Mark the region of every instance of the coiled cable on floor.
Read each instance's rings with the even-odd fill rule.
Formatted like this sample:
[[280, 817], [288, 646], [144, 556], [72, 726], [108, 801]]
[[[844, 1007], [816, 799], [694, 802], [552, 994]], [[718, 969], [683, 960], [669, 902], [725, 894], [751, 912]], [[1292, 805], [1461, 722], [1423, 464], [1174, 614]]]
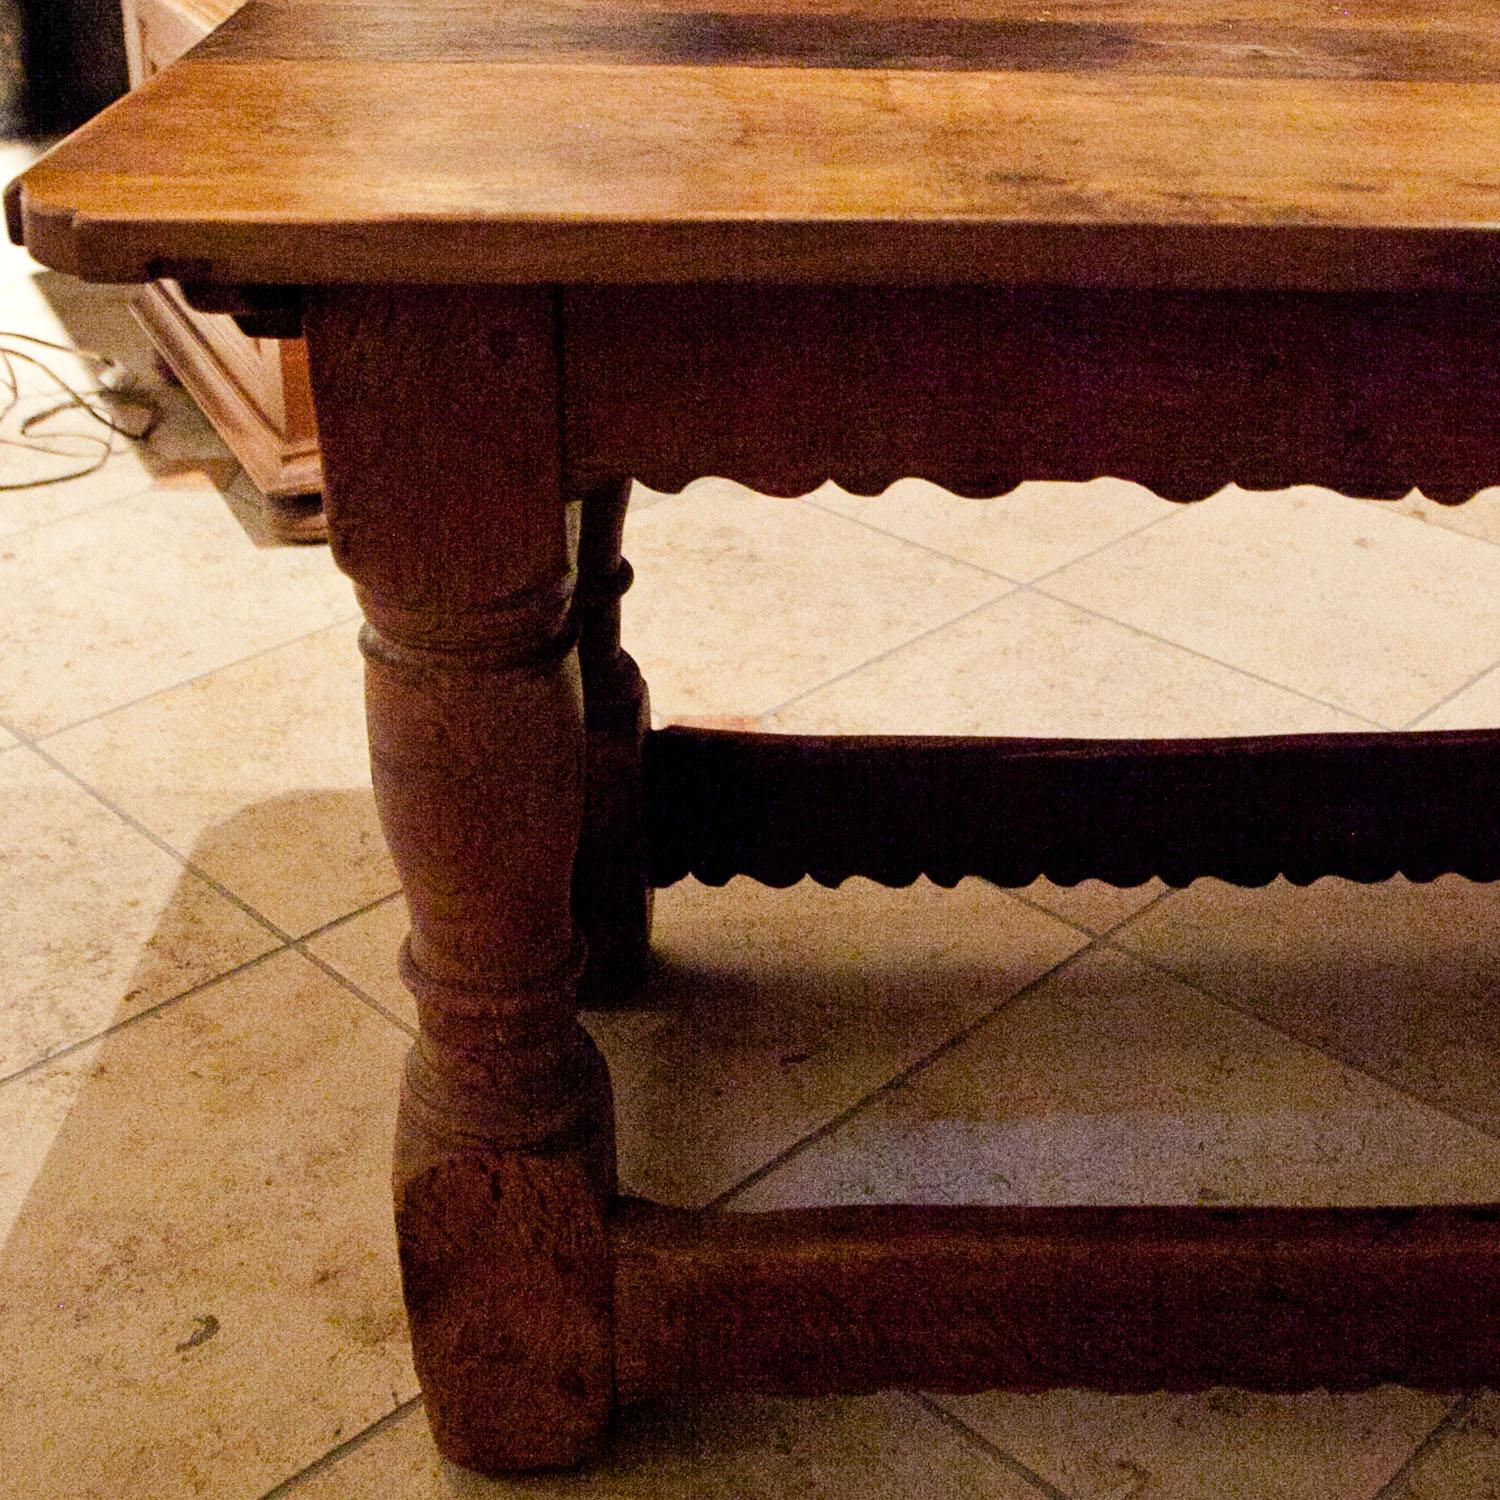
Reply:
[[[0, 491], [19, 490], [81, 478], [102, 468], [113, 450], [116, 435], [135, 441], [144, 440], [157, 424], [161, 412], [154, 398], [142, 387], [138, 377], [112, 357], [19, 332], [0, 330], [0, 446], [65, 458], [87, 458], [82, 466], [27, 480], [0, 480]], [[40, 357], [14, 345], [22, 343], [64, 354], [87, 365], [98, 387], [85, 391], [74, 386]], [[22, 418], [12, 434], [4, 430], [23, 402], [45, 397], [49, 391], [27, 391], [22, 372], [25, 366], [41, 374], [55, 400]], [[46, 424], [68, 412], [80, 412], [105, 431], [45, 431]], [[77, 454], [78, 442], [98, 450], [91, 456]]]

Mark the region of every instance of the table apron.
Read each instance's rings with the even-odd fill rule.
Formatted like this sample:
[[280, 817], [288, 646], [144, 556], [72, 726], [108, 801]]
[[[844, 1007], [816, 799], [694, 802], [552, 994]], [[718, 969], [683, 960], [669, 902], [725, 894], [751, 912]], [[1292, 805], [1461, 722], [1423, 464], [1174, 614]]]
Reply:
[[765, 494], [804, 494], [830, 478], [854, 492], [873, 493], [906, 476], [922, 476], [962, 494], [996, 496], [1029, 479], [1085, 481], [1104, 475], [1135, 481], [1170, 499], [1198, 500], [1233, 482], [1256, 490], [1312, 482], [1357, 496], [1395, 498], [1417, 488], [1440, 502], [1458, 502], [1500, 478], [1493, 440], [1500, 395], [1500, 366], [1494, 358], [1500, 299], [1452, 293], [1158, 292], [968, 286], [892, 288], [728, 284], [681, 287], [566, 287], [560, 293], [566, 462], [575, 487], [627, 476], [670, 491], [706, 474], [734, 478]]

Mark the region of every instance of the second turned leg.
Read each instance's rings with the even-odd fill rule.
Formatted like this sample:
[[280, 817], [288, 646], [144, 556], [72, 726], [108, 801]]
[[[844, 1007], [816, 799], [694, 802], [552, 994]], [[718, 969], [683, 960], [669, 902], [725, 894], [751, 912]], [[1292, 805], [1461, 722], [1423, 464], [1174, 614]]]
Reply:
[[589, 950], [582, 991], [588, 1004], [606, 1003], [627, 997], [643, 978], [648, 958], [653, 894], [647, 878], [641, 755], [651, 716], [646, 685], [633, 659], [620, 647], [621, 601], [633, 578], [630, 566], [621, 556], [622, 535], [630, 486], [628, 481], [599, 486], [582, 496], [575, 606], [584, 695], [587, 744], [583, 825], [573, 884], [574, 909]]

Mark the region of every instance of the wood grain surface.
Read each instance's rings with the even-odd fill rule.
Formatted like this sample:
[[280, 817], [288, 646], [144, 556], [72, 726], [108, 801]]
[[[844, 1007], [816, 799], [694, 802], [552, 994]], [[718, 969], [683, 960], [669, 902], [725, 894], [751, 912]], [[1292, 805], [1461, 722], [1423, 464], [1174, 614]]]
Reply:
[[[489, 1470], [574, 1463], [599, 1440], [612, 1402], [609, 1270], [602, 1218], [615, 1188], [613, 1113], [606, 1065], [575, 1014], [581, 955], [569, 894], [582, 814], [585, 734], [571, 607], [574, 572], [559, 473], [552, 299], [537, 289], [328, 289], [311, 300], [307, 322], [313, 386], [323, 443], [329, 535], [336, 559], [354, 581], [368, 622], [362, 636], [373, 785], [384, 832], [405, 891], [413, 930], [402, 952], [402, 978], [415, 997], [421, 1030], [405, 1069], [395, 1151], [396, 1222], [415, 1363], [433, 1428], [450, 1459]], [[410, 413], [453, 414], [439, 440]], [[472, 423], [460, 390], [492, 419]]]
[[608, 1229], [615, 1263], [616, 1376], [619, 1399], [731, 1389], [788, 1394], [860, 1392], [895, 1386], [956, 1391], [1082, 1386], [1113, 1391], [1191, 1390], [1223, 1383], [1268, 1390], [1347, 1389], [1393, 1380], [1436, 1390], [1493, 1384], [1500, 1375], [1500, 1210], [1493, 1206], [1328, 1209], [1170, 1207], [857, 1207], [705, 1216], [629, 1199], [617, 1205]]
[[1081, 4], [1037, 7], [887, 0], [847, 9], [815, 4], [359, 4], [317, 0], [253, 0], [223, 31], [36, 164], [11, 196], [11, 226], [45, 262], [99, 280], [131, 280], [169, 271], [198, 282], [785, 279], [1063, 281], [1127, 285], [1466, 287], [1494, 284], [1500, 264], [1500, 19], [1476, 5]]
[[652, 883], [664, 886], [689, 875], [718, 886], [740, 873], [781, 888], [809, 877], [831, 887], [854, 875], [901, 887], [924, 875], [947, 887], [970, 874], [1014, 888], [1044, 876], [1066, 886], [1091, 877], [1130, 887], [1155, 877], [1179, 888], [1206, 876], [1258, 887], [1281, 875], [1303, 885], [1327, 875], [1373, 883], [1401, 874], [1422, 882], [1454, 871], [1474, 880], [1500, 879], [1500, 730], [1245, 737], [1202, 740], [1067, 740], [771, 735], [676, 726], [649, 735], [646, 749], [648, 842]]
[[569, 288], [561, 294], [567, 463], [572, 484], [585, 488], [622, 475], [671, 491], [706, 473], [732, 478], [764, 493], [803, 495], [830, 478], [852, 492], [875, 493], [911, 474], [971, 496], [1001, 496], [1028, 478], [1086, 481], [1105, 474], [1139, 483], [1170, 499], [1200, 501], [1232, 481], [1252, 490], [1315, 482], [1355, 496], [1397, 498], [1418, 487], [1431, 498], [1459, 502], [1500, 479], [1495, 413], [1500, 409], [1500, 298], [1453, 294], [1351, 294], [954, 287], [934, 288], [750, 286]]

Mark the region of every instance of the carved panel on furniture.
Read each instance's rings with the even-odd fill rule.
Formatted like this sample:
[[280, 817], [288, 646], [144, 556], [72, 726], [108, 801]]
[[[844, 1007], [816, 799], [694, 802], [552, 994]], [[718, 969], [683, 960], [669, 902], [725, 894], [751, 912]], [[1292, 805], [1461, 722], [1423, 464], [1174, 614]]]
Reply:
[[[285, 540], [317, 541], [326, 535], [321, 506], [322, 471], [303, 341], [247, 337], [230, 317], [195, 310], [174, 281], [162, 280], [141, 287], [135, 312], [162, 360], [188, 391], [262, 494], [271, 529]], [[241, 0], [121, 0], [132, 86], [139, 86], [194, 46], [237, 9]]]

